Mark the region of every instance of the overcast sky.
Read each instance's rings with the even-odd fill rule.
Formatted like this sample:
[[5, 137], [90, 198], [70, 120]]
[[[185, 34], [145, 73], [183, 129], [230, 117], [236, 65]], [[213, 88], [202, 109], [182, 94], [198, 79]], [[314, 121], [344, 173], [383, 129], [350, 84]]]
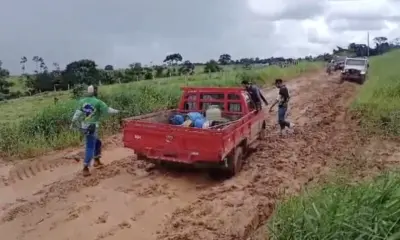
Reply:
[[[42, 56], [50, 67], [54, 61], [63, 66], [71, 61], [86, 58], [93, 59], [101, 66], [108, 64], [118, 67], [124, 67], [133, 62], [160, 63], [168, 53], [180, 52], [185, 59], [197, 62], [218, 58], [220, 54], [229, 53], [234, 58], [246, 57], [301, 56], [331, 51], [332, 47], [339, 45], [346, 45], [350, 42], [366, 42], [366, 31], [370, 31], [371, 39], [375, 36], [400, 37], [400, 0], [294, 0], [146, 0], [56, 0], [3, 0], [0, 18], [0, 58], [6, 67], [14, 73], [20, 72], [20, 58], [25, 55], [29, 60], [35, 55]], [[30, 70], [35, 65], [30, 63]]]

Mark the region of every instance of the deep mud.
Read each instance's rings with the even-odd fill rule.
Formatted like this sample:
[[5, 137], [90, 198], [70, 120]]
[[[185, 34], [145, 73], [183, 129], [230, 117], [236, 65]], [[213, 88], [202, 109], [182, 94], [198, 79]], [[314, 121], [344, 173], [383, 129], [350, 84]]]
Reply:
[[[357, 121], [347, 114], [347, 109], [359, 86], [351, 83], [338, 84], [334, 76], [328, 77], [321, 72], [313, 75], [292, 80], [288, 85], [292, 98], [288, 117], [296, 124], [294, 133], [282, 137], [277, 135], [276, 112], [271, 113], [268, 137], [247, 160], [243, 170], [238, 176], [222, 182], [209, 179], [205, 173], [196, 171], [170, 171], [152, 168], [149, 164], [135, 159], [131, 151], [121, 147], [120, 136], [112, 137], [104, 153], [104, 160], [107, 164], [104, 168], [93, 170], [92, 176], [85, 178], [80, 175], [81, 164], [73, 159], [80, 151], [66, 151], [30, 161], [25, 161], [14, 166], [0, 166], [0, 179], [4, 185], [0, 187], [0, 207], [1, 211], [0, 230], [3, 239], [37, 240], [91, 239], [190, 240], [228, 240], [265, 239], [265, 231], [261, 226], [274, 210], [276, 202], [286, 194], [296, 194], [303, 186], [320, 181], [339, 168], [348, 170], [360, 177], [364, 177], [397, 163], [399, 149], [391, 140], [369, 139], [358, 133]], [[274, 88], [265, 92], [268, 98], [272, 100], [277, 92]]]

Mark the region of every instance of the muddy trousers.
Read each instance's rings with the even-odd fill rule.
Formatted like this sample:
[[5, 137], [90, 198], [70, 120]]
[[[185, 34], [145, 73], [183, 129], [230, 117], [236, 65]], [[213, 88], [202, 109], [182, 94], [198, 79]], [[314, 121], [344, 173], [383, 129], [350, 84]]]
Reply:
[[278, 107], [278, 122], [280, 126], [281, 130], [282, 130], [286, 127], [290, 128], [290, 123], [285, 120], [286, 117], [287, 107]]
[[92, 132], [94, 133], [86, 133], [85, 136], [85, 152], [84, 165], [85, 167], [89, 167], [91, 162], [93, 158], [96, 159], [100, 159], [102, 143], [98, 136], [97, 131]]

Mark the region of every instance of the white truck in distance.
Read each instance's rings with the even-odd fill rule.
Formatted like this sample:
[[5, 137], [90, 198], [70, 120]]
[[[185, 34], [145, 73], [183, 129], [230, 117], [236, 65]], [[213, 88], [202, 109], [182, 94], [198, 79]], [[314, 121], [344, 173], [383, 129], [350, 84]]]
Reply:
[[369, 64], [367, 58], [346, 58], [344, 63], [344, 67], [341, 73], [341, 79], [342, 81], [347, 80], [352, 80], [357, 82], [361, 84], [366, 80], [366, 78], [368, 71]]

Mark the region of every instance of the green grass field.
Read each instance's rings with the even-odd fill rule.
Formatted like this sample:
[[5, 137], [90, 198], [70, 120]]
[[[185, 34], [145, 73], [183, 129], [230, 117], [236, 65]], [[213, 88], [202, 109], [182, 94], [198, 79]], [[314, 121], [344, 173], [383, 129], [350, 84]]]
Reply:
[[[357, 239], [376, 240], [380, 239], [391, 240], [400, 240], [400, 173], [396, 172], [383, 174], [374, 180], [358, 184], [353, 184], [351, 179], [334, 176], [334, 180], [327, 185], [317, 187], [308, 191], [303, 192], [300, 196], [291, 197], [280, 203], [268, 223], [267, 234], [271, 240], [302, 240], [315, 239], [338, 240]], [[394, 51], [384, 55], [372, 58], [370, 62], [371, 66], [368, 79], [361, 88], [353, 105], [353, 110], [360, 115], [367, 133], [376, 133], [373, 129], [378, 129], [399, 135], [400, 119], [399, 111], [400, 107], [400, 68], [396, 65], [400, 60], [400, 51]]]
[[400, 135], [400, 69], [398, 66], [400, 59], [400, 51], [392, 51], [390, 53], [372, 58], [370, 62], [371, 66], [368, 78], [361, 90], [356, 100], [353, 105], [353, 109], [357, 111], [361, 114], [363, 124], [366, 130], [372, 131], [381, 130], [387, 133], [398, 135]]
[[270, 221], [268, 226], [268, 230], [271, 240], [286, 240], [290, 239], [297, 240], [316, 239], [336, 240], [355, 239], [370, 240], [375, 239], [396, 240], [400, 239], [400, 175], [395, 173], [388, 174], [383, 175], [372, 181], [354, 185], [342, 181], [330, 184], [304, 193], [300, 196], [290, 198], [286, 201], [278, 206], [274, 216]]
[[[2, 112], [0, 130], [0, 153], [4, 158], [15, 157], [22, 158], [36, 156], [49, 151], [81, 144], [81, 135], [69, 129], [70, 120], [76, 106], [76, 100], [71, 99], [71, 92], [59, 92], [57, 93], [48, 93], [37, 96], [21, 98], [5, 102], [0, 104], [0, 111]], [[142, 81], [124, 84], [117, 84], [101, 87], [99, 91], [100, 98], [112, 107], [123, 110], [126, 114], [122, 117], [132, 116], [150, 112], [160, 109], [176, 106], [178, 100], [180, 96], [180, 86], [238, 86], [243, 78], [251, 79], [259, 84], [270, 84], [276, 77], [287, 78], [294, 77], [305, 72], [321, 68], [321, 63], [313, 63], [305, 62], [288, 68], [270, 67], [247, 70], [234, 70], [210, 75], [206, 74], [195, 75], [188, 78], [180, 77], [150, 81]], [[119, 131], [119, 121], [118, 116], [106, 118], [101, 130], [102, 135], [112, 134]], [[56, 106], [53, 100], [56, 95], [60, 100]]]

